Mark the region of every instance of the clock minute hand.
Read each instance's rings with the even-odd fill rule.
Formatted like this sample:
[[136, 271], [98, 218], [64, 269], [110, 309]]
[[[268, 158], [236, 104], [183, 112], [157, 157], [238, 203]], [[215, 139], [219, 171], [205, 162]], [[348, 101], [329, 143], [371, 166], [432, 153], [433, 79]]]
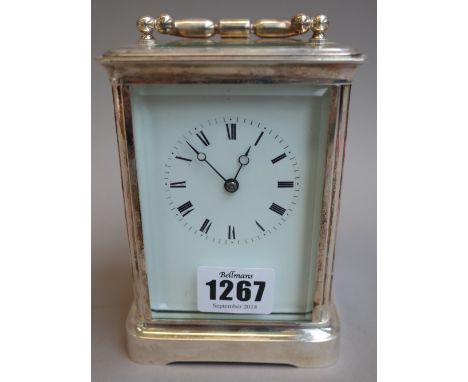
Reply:
[[201, 153], [187, 141], [186, 142], [189, 146], [197, 155], [197, 159], [198, 157], [198, 155]]
[[204, 159], [202, 159], [198, 158], [198, 159], [207, 163], [216, 173], [217, 174], [224, 180], [222, 181], [226, 181], [226, 178], [221, 175], [208, 161], [207, 159], [206, 161], [206, 155], [204, 154], [203, 153]]
[[207, 163], [209, 167], [213, 169], [217, 175], [218, 175], [224, 180], [222, 181], [226, 181], [226, 178], [221, 175], [218, 170], [217, 171], [206, 158], [206, 154], [200, 152], [187, 141], [186, 142], [190, 147], [197, 155], [197, 159], [200, 161]]
[[247, 165], [249, 162], [249, 160], [248, 155], [251, 148], [251, 146], [249, 146], [249, 147], [245, 153], [246, 154], [241, 155], [238, 159], [240, 166], [234, 178], [234, 180], [236, 180], [239, 173], [243, 166]]

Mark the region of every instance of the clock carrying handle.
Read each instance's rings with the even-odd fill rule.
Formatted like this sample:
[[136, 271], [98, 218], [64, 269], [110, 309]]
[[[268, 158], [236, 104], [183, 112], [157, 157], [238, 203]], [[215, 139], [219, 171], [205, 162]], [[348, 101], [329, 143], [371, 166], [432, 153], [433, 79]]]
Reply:
[[244, 39], [248, 38], [252, 35], [262, 38], [285, 38], [300, 35], [312, 31], [312, 41], [318, 41], [325, 40], [324, 32], [328, 29], [328, 18], [324, 15], [319, 15], [312, 18], [304, 14], [295, 15], [291, 20], [261, 19], [251, 23], [250, 19], [221, 19], [216, 23], [207, 19], [186, 19], [174, 20], [169, 14], [163, 14], [155, 18], [151, 16], [143, 16], [138, 19], [137, 26], [140, 33], [140, 42], [147, 43], [154, 42], [153, 30], [157, 30], [160, 33], [189, 38], [209, 38], [217, 34], [222, 38], [237, 38]]

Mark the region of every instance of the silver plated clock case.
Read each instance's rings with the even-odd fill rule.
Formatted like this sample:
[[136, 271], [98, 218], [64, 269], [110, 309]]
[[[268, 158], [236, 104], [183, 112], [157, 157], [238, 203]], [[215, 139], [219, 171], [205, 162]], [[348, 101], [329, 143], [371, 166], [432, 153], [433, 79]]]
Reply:
[[[339, 323], [332, 299], [332, 278], [351, 81], [364, 56], [352, 49], [325, 40], [328, 17], [299, 14], [290, 20], [223, 19], [216, 22], [202, 19], [175, 20], [169, 15], [140, 18], [137, 23], [141, 36], [138, 45], [108, 51], [99, 59], [109, 73], [113, 92], [122, 181], [134, 284], [134, 302], [127, 319], [129, 356], [137, 362], [163, 364], [180, 361], [247, 362], [269, 362], [308, 367], [331, 365], [338, 355]], [[271, 312], [260, 314], [203, 311], [197, 303], [197, 269], [217, 266], [243, 269], [264, 268], [274, 272], [274, 288], [271, 292]], [[153, 31], [192, 39], [161, 43], [153, 36]], [[309, 32], [313, 33], [308, 41], [295, 37]]]

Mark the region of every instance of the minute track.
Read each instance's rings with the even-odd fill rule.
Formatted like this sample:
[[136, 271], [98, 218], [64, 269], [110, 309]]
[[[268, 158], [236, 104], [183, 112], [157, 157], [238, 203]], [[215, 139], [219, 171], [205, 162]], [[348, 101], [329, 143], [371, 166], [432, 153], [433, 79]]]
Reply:
[[[273, 126], [267, 127], [256, 121], [242, 117], [220, 117], [199, 123], [194, 129], [183, 132], [182, 140], [176, 140], [172, 155], [168, 156], [168, 162], [171, 166], [165, 176], [172, 180], [166, 182], [168, 202], [184, 227], [196, 234], [191, 236], [196, 240], [204, 239], [209, 245], [251, 245], [281, 231], [297, 206], [297, 197], [300, 191], [300, 175], [297, 161], [281, 161], [287, 156], [293, 156], [294, 150]], [[265, 206], [264, 198], [271, 199], [275, 201]], [[226, 182], [236, 183], [235, 187], [226, 187]]]

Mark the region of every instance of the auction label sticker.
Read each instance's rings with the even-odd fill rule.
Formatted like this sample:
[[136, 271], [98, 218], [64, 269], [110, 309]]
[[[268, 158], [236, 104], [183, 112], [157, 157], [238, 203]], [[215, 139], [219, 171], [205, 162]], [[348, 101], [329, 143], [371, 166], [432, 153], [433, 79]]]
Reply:
[[275, 275], [274, 270], [270, 268], [247, 268], [225, 267], [217, 267], [199, 266], [197, 274], [197, 300], [198, 310], [202, 312], [235, 313], [233, 314], [270, 314], [272, 311]]

